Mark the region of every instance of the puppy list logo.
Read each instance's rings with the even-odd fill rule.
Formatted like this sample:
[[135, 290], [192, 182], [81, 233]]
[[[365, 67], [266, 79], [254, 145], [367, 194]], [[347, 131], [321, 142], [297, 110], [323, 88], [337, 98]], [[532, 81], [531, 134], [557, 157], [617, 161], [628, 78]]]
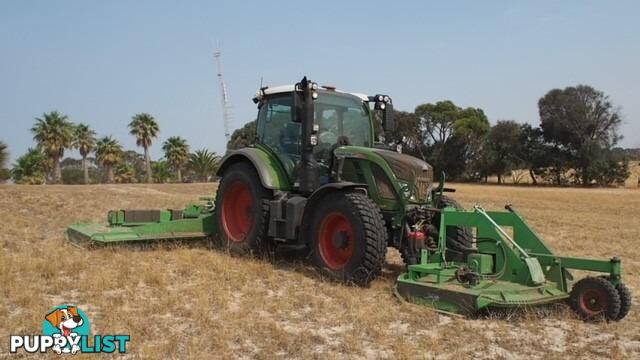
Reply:
[[77, 353], [80, 349], [79, 339], [81, 340], [80, 336], [88, 336], [90, 331], [90, 324], [84, 312], [75, 306], [67, 305], [63, 305], [54, 308], [46, 315], [43, 324], [43, 332], [44, 336], [49, 336], [53, 337], [54, 342], [52, 350], [58, 354], [71, 352], [73, 354]]
[[54, 307], [45, 315], [43, 323], [43, 335], [27, 336], [11, 335], [10, 340], [10, 352], [15, 353], [21, 348], [28, 353], [46, 353], [49, 349], [58, 354], [95, 353], [112, 353], [116, 352], [125, 353], [127, 342], [131, 340], [129, 335], [95, 335], [91, 345], [89, 340], [90, 324], [86, 314], [76, 306], [67, 304]]

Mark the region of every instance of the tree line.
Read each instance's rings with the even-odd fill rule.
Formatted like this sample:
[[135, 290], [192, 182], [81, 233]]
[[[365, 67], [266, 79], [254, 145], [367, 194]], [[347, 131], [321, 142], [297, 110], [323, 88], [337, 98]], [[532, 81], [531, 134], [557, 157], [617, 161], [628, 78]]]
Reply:
[[525, 170], [533, 184], [544, 183], [559, 185], [578, 184], [586, 186], [595, 185], [620, 185], [629, 177], [629, 152], [616, 146], [622, 136], [618, 133], [622, 122], [620, 111], [604, 93], [586, 85], [580, 85], [561, 89], [552, 89], [538, 100], [540, 122], [538, 126], [520, 123], [512, 120], [499, 120], [492, 126], [481, 108], [462, 108], [449, 101], [418, 105], [413, 112], [397, 112], [397, 130], [389, 137], [396, 141], [404, 140], [404, 151], [431, 163], [438, 173], [444, 171], [448, 177], [460, 181], [487, 182], [490, 176], [495, 176], [500, 184], [506, 176], [513, 175], [513, 183], [523, 180], [515, 177], [515, 170]]
[[[16, 160], [11, 169], [6, 168], [8, 157], [8, 150], [5, 143], [0, 142], [0, 182], [10, 179], [19, 184], [65, 183], [72, 184], [145, 182], [150, 183], [208, 181], [213, 180], [221, 157], [206, 149], [202, 149], [192, 152], [187, 141], [180, 136], [171, 136], [162, 143], [164, 157], [156, 161], [151, 161], [150, 150], [160, 131], [158, 123], [153, 116], [147, 113], [135, 114], [128, 125], [130, 135], [135, 137], [137, 146], [143, 148], [143, 155], [133, 150], [125, 150], [118, 140], [110, 136], [97, 137], [96, 133], [89, 125], [81, 123], [74, 124], [67, 116], [53, 110], [35, 119], [35, 123], [31, 130], [36, 145]], [[64, 158], [65, 150], [78, 149], [82, 160]]]
[[[436, 174], [445, 173], [449, 180], [487, 183], [492, 176], [501, 184], [509, 175], [514, 183], [523, 181], [527, 174], [532, 184], [574, 185], [620, 185], [629, 177], [629, 160], [640, 160], [640, 149], [623, 149], [617, 146], [620, 139], [619, 129], [622, 123], [620, 111], [603, 92], [586, 85], [549, 90], [538, 102], [540, 123], [536, 126], [511, 120], [499, 120], [492, 125], [482, 109], [473, 107], [463, 108], [448, 100], [418, 105], [413, 111], [396, 111], [396, 130], [389, 134], [383, 134], [379, 123], [376, 129], [377, 138], [381, 135], [386, 143], [401, 143], [404, 152], [422, 159], [434, 166]], [[87, 124], [72, 124], [66, 116], [54, 111], [37, 118], [32, 130], [37, 145], [19, 158], [10, 170], [5, 167], [8, 157], [6, 144], [0, 142], [0, 180], [11, 178], [17, 183], [41, 184], [46, 182], [59, 183], [209, 181], [213, 178], [220, 159], [215, 153], [204, 149], [191, 153], [186, 140], [177, 136], [170, 137], [162, 145], [164, 158], [154, 162], [150, 160], [149, 149], [159, 133], [158, 124], [151, 115], [144, 113], [134, 115], [129, 125], [130, 134], [135, 136], [137, 145], [143, 149], [143, 155], [131, 150], [125, 151], [119, 142], [111, 136], [96, 138], [96, 134]], [[236, 149], [252, 144], [256, 139], [256, 122], [252, 121], [233, 132], [226, 149]], [[67, 149], [77, 149], [82, 156], [82, 160], [62, 159]]]

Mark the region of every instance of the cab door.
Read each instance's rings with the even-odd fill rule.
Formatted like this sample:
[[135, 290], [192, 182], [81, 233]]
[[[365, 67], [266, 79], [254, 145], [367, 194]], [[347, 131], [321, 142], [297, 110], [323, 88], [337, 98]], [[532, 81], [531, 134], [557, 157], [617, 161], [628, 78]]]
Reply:
[[301, 124], [292, 121], [292, 115], [293, 107], [291, 94], [276, 94], [264, 99], [259, 110], [257, 129], [259, 142], [271, 150], [281, 163], [287, 174], [291, 183], [295, 183], [297, 179], [297, 169], [299, 168], [301, 149]]

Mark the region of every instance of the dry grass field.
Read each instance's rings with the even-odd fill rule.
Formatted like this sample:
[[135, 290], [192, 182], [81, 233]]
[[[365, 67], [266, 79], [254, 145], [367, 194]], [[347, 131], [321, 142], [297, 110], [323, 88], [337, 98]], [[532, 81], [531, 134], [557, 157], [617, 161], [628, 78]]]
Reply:
[[[79, 221], [103, 221], [109, 208], [145, 208], [180, 207], [201, 195], [214, 193], [215, 184], [185, 185], [37, 186], [0, 185], [0, 351], [0, 357], [7, 357], [8, 334], [39, 334], [44, 315], [50, 308], [61, 303], [75, 303], [88, 314], [94, 334], [130, 334], [129, 358], [363, 358], [533, 358], [640, 358], [640, 312], [637, 307], [620, 323], [587, 324], [577, 319], [563, 305], [544, 312], [522, 312], [510, 317], [465, 319], [447, 317], [418, 306], [400, 302], [391, 294], [392, 283], [401, 268], [398, 254], [391, 250], [384, 277], [366, 289], [349, 287], [323, 280], [303, 261], [237, 258], [203, 244], [188, 246], [172, 244], [148, 248], [126, 246], [89, 250], [79, 249], [65, 242], [64, 231], [67, 224]], [[640, 191], [628, 189], [570, 189], [456, 185], [458, 192], [453, 195], [468, 207], [477, 202], [492, 210], [500, 208], [507, 202], [512, 202], [557, 252], [569, 255], [603, 257], [622, 256], [626, 282], [637, 295], [640, 291]]]

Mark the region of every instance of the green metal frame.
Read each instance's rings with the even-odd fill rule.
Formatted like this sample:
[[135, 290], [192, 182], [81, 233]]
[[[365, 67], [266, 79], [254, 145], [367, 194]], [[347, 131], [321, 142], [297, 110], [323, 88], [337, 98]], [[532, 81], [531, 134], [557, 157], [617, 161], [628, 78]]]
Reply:
[[[458, 211], [452, 208], [447, 208], [442, 212], [438, 246], [438, 250], [431, 252], [423, 249], [420, 264], [408, 266], [408, 272], [400, 275], [397, 280], [396, 289], [398, 294], [409, 301], [430, 306], [440, 311], [464, 314], [471, 313], [487, 307], [508, 307], [546, 303], [568, 298], [573, 279], [568, 270], [572, 269], [606, 273], [614, 284], [621, 282], [621, 261], [616, 258], [605, 260], [558, 256], [554, 254], [539, 236], [511, 206], [508, 212], [485, 212], [481, 207], [475, 207], [473, 211]], [[469, 257], [477, 267], [485, 258], [492, 268], [490, 274], [479, 274], [478, 279], [475, 283], [462, 283], [456, 279], [456, 272], [464, 266], [468, 268], [472, 261], [461, 263], [447, 260], [446, 237], [446, 229], [449, 225], [473, 229], [477, 239], [476, 246], [478, 256]], [[512, 230], [513, 235], [509, 235], [505, 228]]]

